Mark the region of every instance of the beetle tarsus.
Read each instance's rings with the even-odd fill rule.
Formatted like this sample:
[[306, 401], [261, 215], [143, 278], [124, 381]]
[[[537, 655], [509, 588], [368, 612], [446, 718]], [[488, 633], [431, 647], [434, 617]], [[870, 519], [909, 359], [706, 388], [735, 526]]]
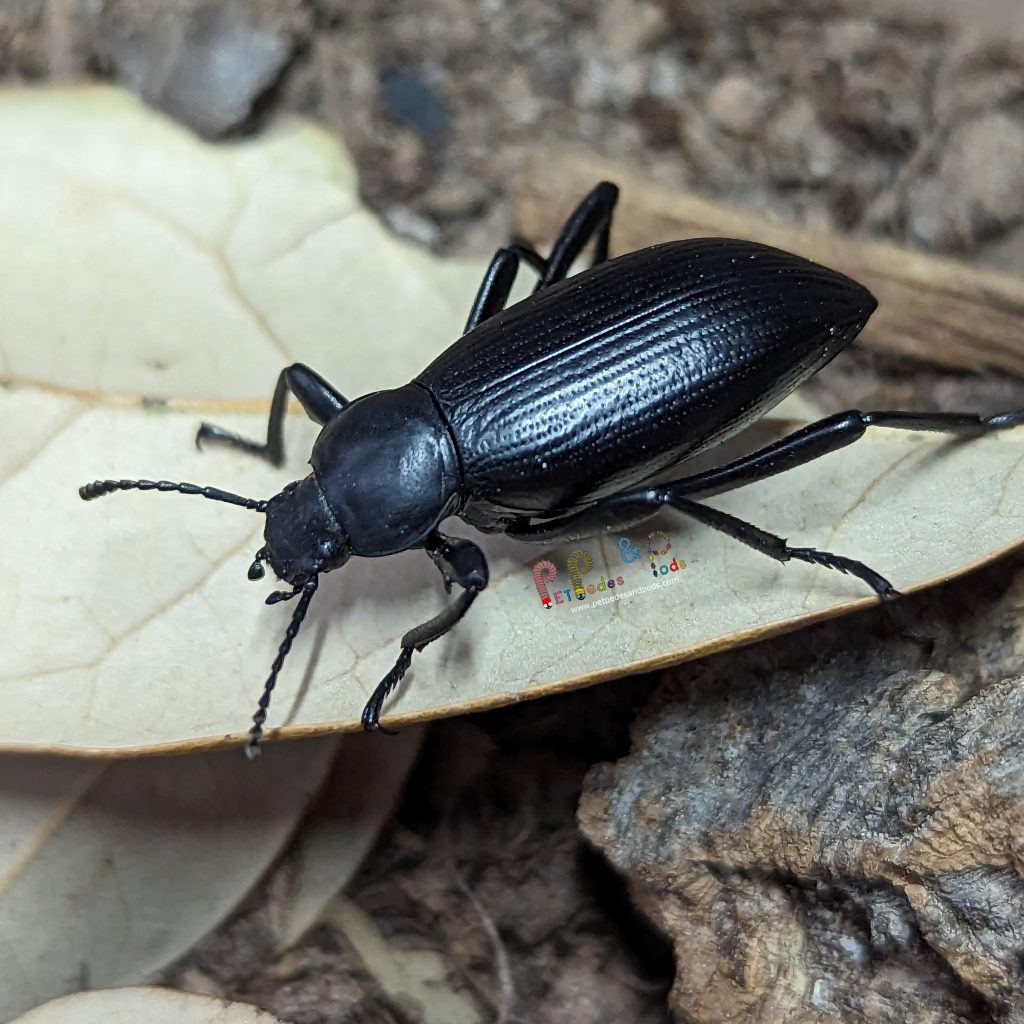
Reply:
[[379, 719], [385, 700], [405, 675], [411, 662], [414, 649], [412, 645], [403, 645], [401, 652], [394, 666], [377, 686], [364, 708], [361, 719], [364, 730], [368, 732], [381, 732], [395, 735], [395, 731], [380, 725]]
[[278, 467], [283, 464], [283, 450], [273, 447], [267, 443], [252, 440], [214, 424], [203, 421], [197, 430], [195, 438], [195, 445], [198, 450], [202, 450], [204, 441], [211, 441], [230, 446], [265, 460]]
[[811, 548], [787, 548], [787, 554], [789, 558], [829, 568], [856, 577], [871, 587], [881, 600], [891, 600], [901, 595], [887, 579], [863, 563], [848, 557]]

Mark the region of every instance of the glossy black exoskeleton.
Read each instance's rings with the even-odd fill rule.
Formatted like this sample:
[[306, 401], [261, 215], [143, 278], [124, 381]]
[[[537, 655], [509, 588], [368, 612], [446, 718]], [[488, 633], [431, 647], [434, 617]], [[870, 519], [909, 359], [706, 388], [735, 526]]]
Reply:
[[[749, 241], [709, 238], [665, 243], [608, 260], [608, 243], [617, 187], [601, 182], [572, 214], [547, 259], [525, 244], [498, 250], [481, 285], [462, 337], [407, 385], [349, 400], [302, 363], [283, 369], [273, 397], [266, 442], [255, 442], [204, 422], [195, 439], [225, 442], [281, 464], [283, 456], [283, 420], [289, 391], [322, 429], [312, 451], [312, 473], [266, 501], [190, 484], [139, 480], [97, 481], [79, 489], [86, 500], [120, 489], [175, 491], [231, 502], [266, 514], [265, 542], [248, 573], [259, 580], [265, 562], [293, 589], [272, 593], [267, 603], [299, 598], [259, 702], [247, 749], [255, 754], [276, 680], [322, 575], [354, 557], [378, 557], [421, 547], [441, 571], [446, 590], [459, 585], [458, 598], [432, 620], [405, 633], [396, 665], [380, 683], [363, 711], [364, 728], [375, 731], [384, 700], [407, 670], [413, 654], [452, 629], [488, 583], [488, 563], [475, 543], [440, 533], [442, 520], [455, 515], [484, 532], [499, 531], [527, 541], [549, 542], [636, 524], [666, 505], [780, 561], [796, 559], [852, 574], [885, 599], [897, 593], [886, 579], [859, 561], [829, 552], [789, 546], [784, 540], [697, 500], [780, 473], [854, 442], [871, 425], [973, 436], [1024, 422], [1022, 410], [984, 418], [973, 414], [852, 411], [830, 416], [741, 459], [667, 483], [649, 483], [667, 469], [724, 439], [762, 415], [849, 345], [877, 306], [869, 291], [848, 277], [797, 256]], [[541, 277], [534, 295], [505, 309], [521, 261]], [[593, 238], [593, 268], [567, 278], [570, 266]]]

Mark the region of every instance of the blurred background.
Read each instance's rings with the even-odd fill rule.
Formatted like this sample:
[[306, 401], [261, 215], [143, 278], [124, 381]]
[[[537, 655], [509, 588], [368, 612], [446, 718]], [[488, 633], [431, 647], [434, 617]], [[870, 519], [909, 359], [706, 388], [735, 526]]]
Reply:
[[1024, 258], [1024, 191], [1019, 187], [1024, 158], [1024, 8], [1014, 0], [897, 0], [876, 4], [805, 0], [608, 0], [602, 3], [462, 0], [374, 3], [367, 0], [6, 0], [0, 8], [0, 73], [13, 81], [86, 75], [117, 80], [206, 136], [248, 133], [287, 111], [313, 116], [342, 136], [359, 162], [363, 196], [395, 230], [438, 249], [485, 252], [506, 236], [509, 224], [508, 194], [528, 154], [548, 146], [577, 146], [624, 163], [658, 180], [815, 224], [894, 237], [924, 249], [970, 254], [998, 267], [1018, 268]]
[[[9, 0], [0, 7], [0, 74], [13, 81], [91, 78], [118, 82], [208, 138], [237, 139], [292, 113], [314, 118], [343, 139], [358, 164], [361, 196], [392, 230], [438, 252], [484, 256], [506, 241], [516, 226], [516, 197], [530, 178], [565, 154], [604, 158], [645, 181], [671, 186], [814, 229], [881, 238], [1014, 274], [1024, 268], [1024, 8], [1014, 0], [982, 0], [967, 6], [943, 0], [844, 3], [833, 0], [628, 0], [541, 2], [433, 0], [429, 3], [311, 0]], [[809, 390], [826, 410], [859, 404], [1014, 405], [1015, 389], [998, 373], [969, 378], [856, 349], [824, 372]], [[551, 237], [568, 210], [564, 201], [544, 211]], [[546, 174], [538, 190], [549, 192], [560, 171]]]

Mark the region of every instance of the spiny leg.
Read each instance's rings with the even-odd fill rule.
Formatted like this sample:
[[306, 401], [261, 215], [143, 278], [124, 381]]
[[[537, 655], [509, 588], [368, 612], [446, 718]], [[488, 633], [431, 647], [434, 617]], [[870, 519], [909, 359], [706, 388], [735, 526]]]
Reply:
[[861, 438], [869, 426], [916, 431], [944, 432], [968, 438], [1024, 424], [1024, 410], [1011, 411], [987, 417], [969, 413], [922, 413], [887, 411], [861, 412], [852, 410], [828, 417], [807, 426], [761, 449], [720, 467], [672, 482], [674, 494], [706, 497], [774, 476], [849, 445]]
[[673, 494], [670, 488], [663, 493], [663, 501], [678, 511], [737, 540], [746, 545], [780, 562], [795, 560], [826, 567], [856, 577], [871, 587], [880, 598], [888, 599], [898, 596], [898, 592], [886, 578], [858, 560], [813, 548], [795, 548], [788, 545], [786, 540], [722, 511], [705, 506], [684, 497]]
[[[765, 447], [722, 466], [664, 484], [677, 496], [708, 497], [774, 476], [849, 445], [861, 437], [869, 426], [883, 426], [898, 429], [948, 432], [971, 437], [1024, 424], [1024, 409], [985, 417], [964, 413], [917, 413], [882, 411], [863, 413], [854, 410], [833, 415], [811, 424]], [[560, 540], [573, 540], [600, 533], [628, 528], [652, 516], [659, 506], [652, 497], [658, 488], [648, 487], [621, 492], [579, 512], [530, 524], [512, 524], [506, 529], [508, 534], [524, 541], [544, 543]]]
[[390, 731], [379, 725], [379, 718], [385, 700], [402, 679], [410, 664], [414, 651], [421, 651], [430, 643], [449, 632], [464, 616], [478, 595], [487, 585], [489, 576], [488, 567], [483, 553], [473, 542], [460, 538], [448, 538], [435, 531], [424, 544], [426, 552], [442, 574], [445, 590], [450, 593], [453, 582], [464, 588], [455, 601], [432, 619], [408, 631], [401, 640], [401, 652], [395, 665], [378, 685], [365, 706], [361, 718], [365, 731]]
[[605, 261], [608, 255], [611, 222], [618, 195], [617, 186], [602, 181], [588, 194], [566, 221], [552, 249], [551, 257], [546, 260], [531, 246], [518, 242], [497, 251], [485, 275], [471, 309], [464, 333], [468, 332], [505, 307], [521, 262], [527, 262], [540, 276], [536, 291], [563, 279], [590, 239], [596, 234], [593, 266]]
[[267, 437], [265, 443], [252, 440], [213, 424], [203, 422], [198, 429], [195, 440], [198, 448], [205, 441], [212, 440], [236, 447], [269, 461], [276, 466], [282, 465], [284, 457], [283, 426], [289, 391], [297, 398], [309, 417], [315, 422], [322, 425], [348, 404], [347, 400], [317, 373], [300, 362], [281, 370], [274, 392], [268, 422]]
[[392, 732], [378, 723], [384, 702], [404, 676], [410, 664], [414, 651], [422, 651], [426, 645], [444, 635], [461, 620], [479, 593], [478, 589], [472, 588], [462, 592], [453, 604], [449, 606], [436, 617], [406, 633], [401, 640], [401, 651], [395, 665], [378, 685], [365, 706], [361, 718], [363, 728], [367, 731]]
[[507, 531], [512, 537], [533, 542], [550, 542], [558, 540], [573, 540], [635, 525], [649, 518], [666, 505], [751, 547], [781, 562], [797, 560], [819, 565], [852, 575], [866, 583], [882, 598], [895, 597], [897, 593], [888, 580], [861, 562], [844, 556], [811, 548], [792, 548], [783, 539], [729, 514], [697, 503], [677, 492], [676, 482], [614, 495], [579, 513], [531, 525], [517, 526]]

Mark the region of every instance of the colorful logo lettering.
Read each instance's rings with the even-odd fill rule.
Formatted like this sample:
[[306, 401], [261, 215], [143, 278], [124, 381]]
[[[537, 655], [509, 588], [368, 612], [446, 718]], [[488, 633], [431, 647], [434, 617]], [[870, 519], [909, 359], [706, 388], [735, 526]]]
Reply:
[[540, 598], [545, 609], [550, 609], [552, 602], [548, 591], [547, 584], [553, 582], [557, 575], [557, 568], [553, 563], [547, 560], [542, 560], [534, 565], [532, 575]]

